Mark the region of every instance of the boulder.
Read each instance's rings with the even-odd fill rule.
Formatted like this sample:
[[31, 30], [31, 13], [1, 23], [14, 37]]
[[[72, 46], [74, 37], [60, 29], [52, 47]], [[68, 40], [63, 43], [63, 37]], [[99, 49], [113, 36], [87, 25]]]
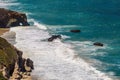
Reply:
[[34, 70], [33, 61], [31, 59], [27, 58], [27, 59], [24, 66], [25, 66], [26, 71], [31, 72], [32, 70], [33, 68]]
[[82, 32], [79, 30], [70, 30], [70, 32], [77, 33]]
[[24, 13], [20, 13], [15, 11], [8, 10], [3, 8], [0, 8], [0, 28], [7, 28], [17, 26], [29, 26], [29, 23], [27, 22], [27, 18], [25, 14]]
[[21, 74], [17, 73], [15, 74], [14, 75], [14, 79], [19, 80], [21, 80], [22, 76]]
[[95, 42], [93, 45], [97, 46], [101, 46], [101, 47], [105, 45], [99, 42]]
[[24, 64], [25, 64], [26, 59], [22, 58], [18, 58], [17, 64], [18, 62], [18, 68], [20, 72], [26, 72]]
[[50, 42], [56, 39], [61, 39], [61, 35], [52, 35], [49, 39], [48, 37], [48, 41], [50, 41]]

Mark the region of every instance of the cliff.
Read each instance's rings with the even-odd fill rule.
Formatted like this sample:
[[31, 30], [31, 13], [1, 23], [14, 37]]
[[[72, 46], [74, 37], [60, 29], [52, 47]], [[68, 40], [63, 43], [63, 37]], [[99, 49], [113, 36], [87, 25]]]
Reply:
[[0, 8], [0, 28], [5, 28], [17, 26], [29, 26], [29, 23], [27, 22], [27, 18], [25, 14], [24, 13], [20, 13], [15, 11], [9, 10], [2, 8]]
[[[32, 69], [34, 69], [32, 60], [28, 59], [30, 58], [26, 59], [22, 58], [22, 53], [23, 55], [22, 51], [20, 51], [13, 46], [4, 39], [0, 37], [0, 80], [8, 80], [8, 79], [12, 80], [19, 79], [19, 80], [26, 77], [23, 76], [30, 76], [30, 71], [31, 73]], [[26, 73], [26, 75], [22, 75], [25, 73]]]

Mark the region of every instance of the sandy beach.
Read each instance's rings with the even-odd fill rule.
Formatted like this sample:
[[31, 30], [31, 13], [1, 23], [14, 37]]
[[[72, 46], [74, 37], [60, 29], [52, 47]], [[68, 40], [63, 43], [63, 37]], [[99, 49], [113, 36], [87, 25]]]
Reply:
[[0, 28], [0, 36], [4, 34], [4, 33], [9, 31], [9, 28]]

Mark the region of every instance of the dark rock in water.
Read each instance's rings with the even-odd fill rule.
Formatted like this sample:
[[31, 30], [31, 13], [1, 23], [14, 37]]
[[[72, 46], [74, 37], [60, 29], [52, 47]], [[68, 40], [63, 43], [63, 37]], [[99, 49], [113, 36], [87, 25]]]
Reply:
[[24, 13], [20, 13], [15, 11], [8, 10], [3, 8], [0, 8], [0, 26], [1, 28], [5, 28], [17, 26], [29, 26], [29, 23], [27, 22], [27, 18], [25, 14]]
[[33, 61], [30, 59], [28, 57], [25, 63], [25, 67], [26, 71], [31, 72], [32, 70], [33, 68], [34, 70]]
[[25, 60], [27, 60], [23, 58], [19, 58], [18, 62], [18, 66], [20, 67], [18, 67], [20, 72], [26, 72], [24, 64], [25, 64]]
[[97, 46], [101, 46], [102, 48], [103, 44], [99, 42], [95, 42], [93, 45]]
[[77, 33], [82, 32], [79, 30], [70, 30], [70, 32]]
[[23, 52], [19, 50], [18, 51], [15, 47], [18, 57], [18, 58], [22, 58]]
[[61, 39], [61, 35], [52, 35], [49, 39], [48, 37], [48, 41], [54, 41], [52, 40], [59, 38], [57, 39]]
[[31, 59], [27, 58], [26, 63], [27, 66], [31, 67], [31, 69], [34, 69], [33, 62]]
[[24, 66], [25, 62], [25, 60], [26, 59], [22, 58], [23, 52], [19, 50], [16, 49], [17, 55], [18, 55], [17, 62], [19, 70], [19, 71], [24, 72], [26, 71]]

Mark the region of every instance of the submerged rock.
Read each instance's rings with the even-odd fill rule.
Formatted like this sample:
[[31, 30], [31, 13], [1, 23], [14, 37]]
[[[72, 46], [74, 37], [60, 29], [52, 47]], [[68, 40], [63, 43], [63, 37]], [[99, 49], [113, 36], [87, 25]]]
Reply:
[[70, 30], [70, 32], [77, 33], [82, 32], [79, 30]]
[[52, 35], [49, 39], [48, 37], [48, 41], [50, 41], [50, 42], [56, 39], [61, 39], [62, 38], [61, 35]]
[[15, 11], [8, 10], [3, 8], [0, 8], [0, 28], [5, 28], [17, 26], [29, 26], [29, 23], [27, 22], [27, 18], [25, 14], [24, 13], [20, 13]]
[[99, 42], [95, 42], [93, 45], [97, 46], [101, 46], [101, 47], [105, 45]]

